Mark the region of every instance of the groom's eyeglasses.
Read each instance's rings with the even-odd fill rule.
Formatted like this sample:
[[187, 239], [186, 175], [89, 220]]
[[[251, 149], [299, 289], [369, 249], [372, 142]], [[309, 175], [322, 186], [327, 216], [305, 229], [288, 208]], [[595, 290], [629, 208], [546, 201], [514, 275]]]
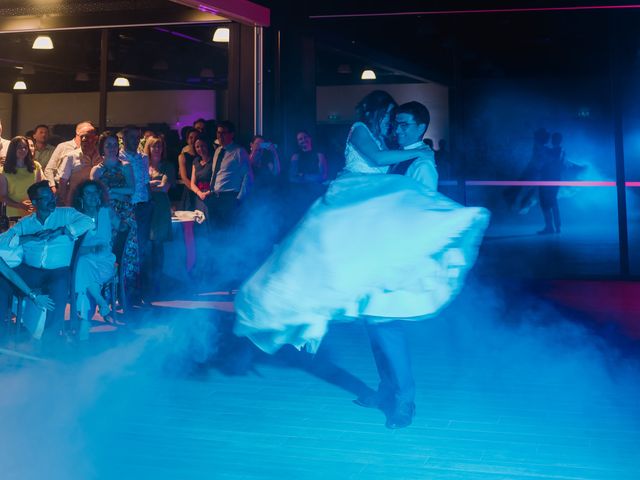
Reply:
[[409, 128], [408, 127], [412, 125], [416, 125], [418, 123], [412, 122], [397, 122], [394, 124], [394, 128], [401, 129], [399, 130], [405, 131]]

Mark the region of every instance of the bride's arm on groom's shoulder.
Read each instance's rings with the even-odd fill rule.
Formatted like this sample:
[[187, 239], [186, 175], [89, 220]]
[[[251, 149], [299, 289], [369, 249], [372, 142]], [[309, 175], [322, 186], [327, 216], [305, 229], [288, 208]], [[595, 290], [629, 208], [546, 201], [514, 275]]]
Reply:
[[381, 150], [372, 138], [370, 134], [364, 126], [356, 126], [351, 135], [351, 143], [359, 153], [365, 157], [372, 164], [380, 166], [390, 165], [414, 158], [426, 158], [428, 155], [421, 150], [417, 151], [393, 150]]

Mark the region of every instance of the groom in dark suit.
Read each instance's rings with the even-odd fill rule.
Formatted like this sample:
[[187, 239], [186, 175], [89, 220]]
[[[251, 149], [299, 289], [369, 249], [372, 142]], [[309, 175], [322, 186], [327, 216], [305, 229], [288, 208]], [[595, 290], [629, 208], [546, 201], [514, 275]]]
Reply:
[[[386, 424], [387, 428], [395, 429], [409, 426], [412, 422], [415, 411], [415, 387], [408, 345], [402, 322], [398, 319], [386, 319], [380, 323], [380, 319], [365, 318], [366, 326], [370, 339], [373, 354], [380, 378], [378, 391], [370, 395], [358, 397], [354, 402], [359, 405], [370, 408], [378, 408], [385, 412], [387, 419]], [[398, 146], [402, 149], [427, 148], [422, 140], [430, 121], [430, 116], [426, 107], [418, 102], [410, 102], [396, 107], [393, 114], [394, 119], [393, 126]], [[390, 169], [389, 173], [409, 176], [433, 189], [437, 189], [437, 178], [434, 161], [427, 160], [409, 160], [395, 165]]]

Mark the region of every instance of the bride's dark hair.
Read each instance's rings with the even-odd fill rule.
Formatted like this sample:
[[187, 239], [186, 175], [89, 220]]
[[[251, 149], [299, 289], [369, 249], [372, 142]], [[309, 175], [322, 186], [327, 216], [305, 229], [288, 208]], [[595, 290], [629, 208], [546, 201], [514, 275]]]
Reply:
[[387, 133], [379, 131], [380, 122], [385, 116], [390, 105], [396, 108], [397, 104], [391, 95], [385, 91], [381, 90], [374, 90], [365, 96], [356, 106], [356, 110], [357, 120], [362, 122], [366, 125], [377, 138]]

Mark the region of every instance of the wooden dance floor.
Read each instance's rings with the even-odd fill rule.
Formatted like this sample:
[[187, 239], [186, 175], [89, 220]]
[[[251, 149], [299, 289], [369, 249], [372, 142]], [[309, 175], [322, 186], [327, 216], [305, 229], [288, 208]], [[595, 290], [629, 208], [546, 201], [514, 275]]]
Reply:
[[637, 344], [619, 342], [558, 304], [512, 286], [488, 286], [481, 276], [472, 278], [459, 298], [440, 316], [428, 322], [407, 324], [417, 385], [417, 411], [413, 425], [403, 430], [387, 430], [382, 412], [358, 407], [351, 401], [363, 388], [376, 386], [377, 376], [363, 327], [358, 324], [334, 325], [315, 359], [289, 351], [274, 358], [260, 357], [247, 374], [235, 375], [216, 364], [206, 363], [220, 325], [232, 305], [230, 295], [221, 292], [156, 302], [141, 323], [122, 332], [94, 333], [88, 345], [42, 361], [0, 353], [0, 432], [2, 479], [322, 479], [595, 479], [636, 480], [640, 471], [640, 391]]

